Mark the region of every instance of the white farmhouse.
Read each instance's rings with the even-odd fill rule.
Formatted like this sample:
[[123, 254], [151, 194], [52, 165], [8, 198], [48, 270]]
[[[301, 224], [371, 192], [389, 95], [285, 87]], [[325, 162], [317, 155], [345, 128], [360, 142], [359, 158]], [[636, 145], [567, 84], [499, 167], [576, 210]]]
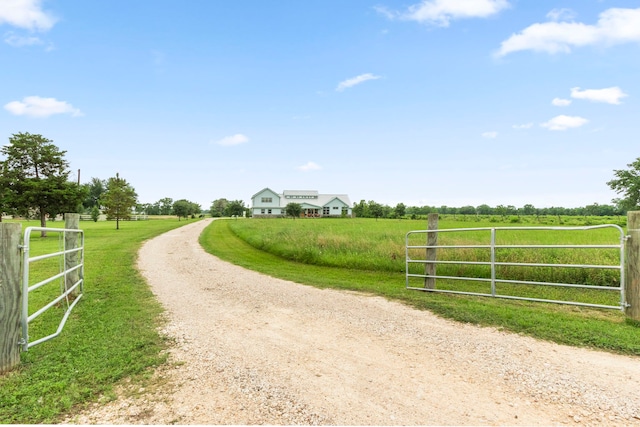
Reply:
[[267, 187], [252, 196], [252, 206], [251, 208], [253, 217], [281, 217], [286, 216], [285, 208], [288, 203], [297, 203], [301, 205], [302, 209], [301, 217], [340, 217], [344, 216], [351, 217], [352, 213], [351, 204], [349, 197], [343, 194], [320, 194], [314, 190], [286, 190], [280, 195]]

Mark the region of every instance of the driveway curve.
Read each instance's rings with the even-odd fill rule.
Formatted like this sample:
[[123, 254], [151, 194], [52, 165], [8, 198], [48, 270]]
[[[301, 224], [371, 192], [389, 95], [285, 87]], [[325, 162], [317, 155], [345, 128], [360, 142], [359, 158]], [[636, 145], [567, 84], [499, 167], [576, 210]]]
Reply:
[[123, 397], [106, 404], [97, 404], [71, 421], [82, 423], [121, 424], [244, 424], [421, 425], [640, 425], [640, 359], [559, 345], [493, 329], [461, 324], [381, 298], [353, 292], [319, 289], [274, 278], [229, 264], [203, 251], [197, 239], [211, 219], [187, 225], [146, 242], [139, 252], [139, 269], [166, 310], [167, 326], [163, 332], [176, 343], [170, 349], [170, 362], [158, 370], [153, 388], [124, 392]]

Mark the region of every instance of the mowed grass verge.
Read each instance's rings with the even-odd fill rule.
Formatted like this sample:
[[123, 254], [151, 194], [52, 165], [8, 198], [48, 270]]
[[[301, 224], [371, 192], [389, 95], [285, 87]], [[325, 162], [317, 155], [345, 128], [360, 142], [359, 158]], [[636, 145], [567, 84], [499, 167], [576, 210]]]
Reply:
[[[201, 235], [200, 241], [205, 250], [229, 262], [276, 277], [315, 287], [350, 290], [381, 296], [458, 321], [493, 327], [563, 344], [598, 349], [627, 355], [640, 355], [640, 328], [628, 321], [620, 311], [459, 295], [427, 293], [405, 290], [403, 237], [408, 230], [426, 228], [424, 223], [394, 220], [354, 219], [327, 219], [305, 220], [278, 219], [262, 220], [215, 220]], [[384, 258], [390, 258], [383, 268], [376, 270], [366, 260], [381, 250]], [[299, 260], [286, 259], [287, 254], [297, 253]], [[447, 228], [453, 224], [441, 223], [441, 228]], [[473, 226], [499, 226], [494, 223]], [[357, 258], [363, 258], [362, 263], [354, 262]], [[339, 246], [345, 252], [340, 255]]]
[[[138, 249], [144, 241], [187, 223], [174, 218], [170, 219], [120, 223], [120, 230], [115, 230], [115, 222], [81, 222], [80, 227], [85, 231], [85, 281], [84, 296], [75, 308], [60, 336], [34, 347], [21, 355], [21, 364], [18, 369], [0, 377], [0, 423], [18, 424], [57, 423], [64, 414], [102, 396], [113, 396], [113, 385], [126, 378], [142, 378], [152, 372], [148, 369], [165, 361], [162, 351], [167, 346], [158, 331], [162, 316], [162, 308], [137, 270], [135, 264]], [[57, 248], [57, 235], [51, 234], [46, 238], [32, 237], [31, 243], [36, 251], [45, 246]], [[30, 329], [31, 340], [50, 334], [51, 325], [36, 321]], [[63, 222], [49, 222], [48, 227], [63, 228]], [[40, 225], [32, 221], [22, 223], [23, 228]], [[61, 312], [64, 307], [55, 307], [50, 310]]]

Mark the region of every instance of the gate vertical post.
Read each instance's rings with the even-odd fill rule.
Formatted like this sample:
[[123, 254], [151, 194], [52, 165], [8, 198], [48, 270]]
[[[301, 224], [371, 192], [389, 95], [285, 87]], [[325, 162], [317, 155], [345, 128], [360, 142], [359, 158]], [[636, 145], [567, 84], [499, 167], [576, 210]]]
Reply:
[[625, 311], [626, 316], [632, 320], [640, 322], [640, 211], [632, 211], [627, 213], [627, 233], [628, 237], [625, 247], [625, 279], [626, 283], [625, 292], [625, 297], [627, 304]]
[[0, 223], [0, 373], [7, 372], [17, 366], [20, 362], [21, 317], [22, 313], [22, 293], [20, 269], [21, 258], [20, 247], [22, 226], [18, 223]]
[[[79, 214], [73, 213], [65, 213], [65, 229], [79, 229]], [[71, 253], [65, 254], [65, 270], [68, 270], [79, 265], [79, 259], [80, 253], [76, 251]], [[79, 233], [71, 232], [67, 232], [65, 235], [65, 250], [72, 249], [78, 247], [78, 243]], [[80, 278], [80, 272], [78, 268], [70, 273], [69, 271], [65, 276], [65, 291], [72, 287]], [[79, 291], [77, 287], [71, 295], [75, 297], [79, 295]]]
[[[432, 213], [428, 215], [428, 230], [438, 230], [438, 221], [439, 217], [437, 213]], [[438, 233], [427, 231], [427, 246], [437, 246]], [[436, 275], [436, 263], [425, 263], [425, 275], [432, 276]], [[437, 252], [436, 248], [426, 248], [426, 261], [436, 261]], [[436, 289], [436, 281], [435, 277], [425, 277], [424, 286], [425, 289]]]

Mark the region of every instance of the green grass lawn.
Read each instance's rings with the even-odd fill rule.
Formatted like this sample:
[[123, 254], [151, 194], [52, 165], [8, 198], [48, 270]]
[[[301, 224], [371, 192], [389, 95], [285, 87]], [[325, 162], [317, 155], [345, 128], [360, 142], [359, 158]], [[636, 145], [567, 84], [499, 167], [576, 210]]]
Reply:
[[[503, 329], [565, 344], [595, 348], [623, 354], [640, 355], [640, 329], [627, 322], [621, 312], [465, 296], [434, 294], [405, 290], [403, 237], [409, 229], [423, 229], [425, 222], [363, 219], [313, 220], [215, 220], [201, 236], [200, 241], [205, 249], [221, 258], [251, 269], [311, 286], [350, 290], [383, 296], [454, 320]], [[114, 222], [80, 222], [85, 234], [85, 295], [73, 312], [61, 336], [22, 353], [22, 366], [0, 378], [0, 423], [58, 423], [63, 416], [102, 396], [112, 397], [114, 386], [126, 378], [142, 382], [151, 375], [154, 367], [165, 362], [163, 351], [168, 345], [159, 334], [158, 327], [162, 321], [162, 309], [135, 267], [136, 253], [145, 240], [188, 223], [172, 219], [121, 223], [121, 229], [116, 231]], [[46, 335], [52, 326], [35, 322], [29, 333], [35, 338]], [[57, 248], [57, 238], [34, 239], [34, 248]], [[474, 221], [473, 226], [497, 226], [494, 221]], [[62, 227], [61, 223], [49, 223], [50, 227]], [[440, 223], [442, 228], [449, 226], [446, 219]], [[61, 307], [51, 315], [60, 316]], [[287, 243], [275, 250], [281, 240]], [[22, 227], [38, 225], [24, 222]], [[362, 263], [356, 262], [358, 258], [367, 258]]]
[[[34, 347], [21, 355], [21, 364], [18, 369], [0, 378], [0, 423], [20, 424], [43, 423], [56, 423], [61, 415], [78, 406], [104, 395], [110, 396], [114, 385], [124, 378], [144, 376], [149, 373], [149, 368], [165, 362], [165, 358], [161, 352], [166, 346], [157, 329], [161, 321], [162, 309], [135, 267], [137, 251], [143, 241], [188, 223], [174, 219], [131, 222], [121, 222], [119, 230], [115, 230], [115, 222], [81, 222], [80, 227], [85, 231], [85, 281], [84, 296], [74, 310], [60, 336]], [[52, 234], [45, 239], [31, 237], [34, 250], [42, 250], [43, 246], [57, 248], [57, 236]], [[30, 330], [30, 337], [38, 338], [50, 333], [51, 325], [36, 320]], [[54, 307], [51, 316], [57, 324], [62, 307]], [[63, 223], [51, 222], [48, 227], [63, 228]], [[23, 230], [28, 226], [39, 226], [34, 222], [23, 222]]]

